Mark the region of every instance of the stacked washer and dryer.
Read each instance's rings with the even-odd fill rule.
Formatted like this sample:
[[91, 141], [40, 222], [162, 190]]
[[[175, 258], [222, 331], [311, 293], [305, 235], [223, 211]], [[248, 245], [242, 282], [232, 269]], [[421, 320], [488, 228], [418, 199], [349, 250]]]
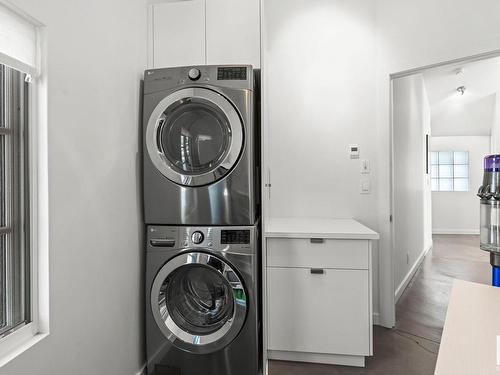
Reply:
[[258, 91], [252, 66], [200, 66], [149, 70], [145, 71], [143, 104], [144, 118], [143, 128], [144, 146], [143, 169], [145, 220], [147, 229], [146, 260], [146, 321], [147, 375], [255, 375], [261, 373], [261, 340], [259, 290], [260, 269], [259, 212], [259, 138]]

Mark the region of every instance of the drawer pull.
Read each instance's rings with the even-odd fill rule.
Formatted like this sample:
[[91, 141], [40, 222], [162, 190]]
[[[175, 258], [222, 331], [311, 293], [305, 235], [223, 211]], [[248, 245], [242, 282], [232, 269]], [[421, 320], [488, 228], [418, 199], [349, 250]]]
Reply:
[[310, 241], [312, 243], [317, 243], [315, 244], [324, 243], [324, 239], [322, 238], [311, 238]]
[[318, 268], [311, 268], [310, 271], [311, 274], [324, 274], [324, 269]]

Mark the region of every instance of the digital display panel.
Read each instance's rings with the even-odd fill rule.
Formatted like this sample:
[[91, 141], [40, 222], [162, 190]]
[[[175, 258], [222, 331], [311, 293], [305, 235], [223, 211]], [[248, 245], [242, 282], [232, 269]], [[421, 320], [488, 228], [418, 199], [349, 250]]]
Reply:
[[221, 233], [221, 244], [249, 244], [250, 242], [250, 230], [222, 230]]
[[217, 71], [217, 79], [220, 80], [246, 80], [247, 78], [247, 68], [245, 67], [219, 67]]

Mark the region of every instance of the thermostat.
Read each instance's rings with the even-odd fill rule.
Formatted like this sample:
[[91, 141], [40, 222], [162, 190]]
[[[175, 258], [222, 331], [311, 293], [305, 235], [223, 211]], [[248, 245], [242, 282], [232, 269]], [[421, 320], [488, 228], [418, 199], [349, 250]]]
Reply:
[[350, 144], [349, 147], [349, 154], [351, 159], [358, 159], [359, 157], [359, 145], [355, 144]]

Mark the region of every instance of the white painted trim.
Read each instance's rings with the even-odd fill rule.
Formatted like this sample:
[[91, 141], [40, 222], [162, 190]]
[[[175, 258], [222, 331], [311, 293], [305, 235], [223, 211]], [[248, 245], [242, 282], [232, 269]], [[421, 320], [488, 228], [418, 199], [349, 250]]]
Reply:
[[15, 333], [9, 335], [2, 339], [2, 343], [0, 346], [0, 368], [24, 352], [49, 335], [45, 333], [34, 333], [34, 330], [38, 327], [34, 324], [30, 323], [16, 331]]
[[[384, 94], [389, 94], [389, 148], [387, 151], [389, 154], [389, 212], [386, 211], [386, 205], [379, 205], [379, 232], [381, 232], [381, 237], [379, 241], [378, 255], [379, 269], [378, 268], [379, 286], [379, 324], [387, 328], [393, 328], [396, 322], [394, 293], [395, 281], [395, 267], [394, 263], [395, 255], [394, 209], [395, 205], [394, 196], [394, 134], [393, 107], [393, 80], [388, 76], [389, 82], [389, 92]], [[379, 194], [379, 201], [383, 203], [384, 197]], [[381, 159], [384, 156], [380, 155]]]
[[433, 64], [428, 65], [399, 72], [393, 73], [390, 75], [391, 79], [395, 79], [405, 77], [411, 75], [423, 73], [428, 70], [433, 69], [444, 67], [444, 66], [461, 65], [465, 64], [497, 57], [500, 56], [500, 49], [465, 57], [463, 57]]
[[401, 296], [423, 261], [425, 257], [429, 251], [432, 247], [432, 243], [429, 248], [423, 250], [405, 277], [397, 288], [395, 292], [395, 301], [397, 304], [397, 302]]
[[373, 312], [372, 317], [373, 325], [380, 325], [380, 316], [379, 312]]
[[432, 229], [432, 234], [440, 235], [443, 234], [454, 234], [473, 235], [479, 235], [481, 230], [477, 229]]
[[313, 353], [284, 351], [268, 350], [268, 358], [277, 360], [292, 361], [315, 363], [329, 364], [350, 366], [363, 367], [365, 366], [365, 356], [347, 355], [317, 353]]

